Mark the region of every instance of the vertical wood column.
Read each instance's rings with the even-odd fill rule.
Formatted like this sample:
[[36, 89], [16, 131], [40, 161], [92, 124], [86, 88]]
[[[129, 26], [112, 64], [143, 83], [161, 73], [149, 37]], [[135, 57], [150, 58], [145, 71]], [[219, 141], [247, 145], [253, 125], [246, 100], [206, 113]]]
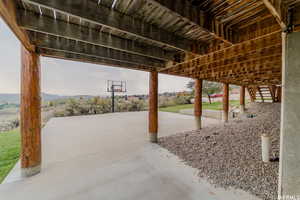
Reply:
[[196, 127], [198, 130], [201, 129], [202, 125], [201, 127], [202, 108], [202, 90], [203, 80], [199, 79], [196, 79], [195, 82], [195, 91], [194, 108], [194, 113], [196, 125]]
[[277, 102], [281, 102], [282, 94], [282, 87], [280, 86], [279, 85], [276, 89], [276, 100]]
[[158, 72], [154, 71], [152, 71], [151, 73], [150, 71], [149, 86], [149, 130], [150, 142], [156, 143], [157, 141], [158, 123]]
[[223, 118], [222, 118], [224, 122], [228, 122], [229, 106], [229, 84], [227, 83], [223, 83]]
[[245, 86], [241, 86], [240, 89], [240, 109], [241, 113], [244, 113], [245, 111]]
[[40, 62], [39, 55], [28, 51], [23, 47], [21, 47], [21, 97], [20, 114], [21, 118], [20, 122], [21, 134], [21, 173], [23, 177], [27, 177], [32, 176], [40, 172], [41, 168], [41, 118], [40, 77]]

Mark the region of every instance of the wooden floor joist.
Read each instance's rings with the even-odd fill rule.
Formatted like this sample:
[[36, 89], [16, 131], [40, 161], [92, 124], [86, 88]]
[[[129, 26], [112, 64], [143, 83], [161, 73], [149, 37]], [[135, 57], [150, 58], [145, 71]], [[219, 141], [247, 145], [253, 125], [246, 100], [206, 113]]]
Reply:
[[56, 50], [71, 53], [79, 54], [83, 55], [96, 57], [118, 61], [147, 66], [152, 67], [164, 67], [164, 61], [158, 59], [142, 56], [135, 54], [127, 53], [123, 51], [116, 50], [107, 48], [100, 46], [96, 46], [78, 41], [70, 40], [63, 38], [59, 38], [52, 36], [37, 33], [33, 34], [29, 34], [32, 42], [34, 44], [39, 48]]
[[142, 43], [127, 39], [124, 39], [105, 32], [100, 32], [94, 29], [86, 27], [80, 27], [77, 25], [60, 20], [56, 20], [46, 16], [38, 16], [32, 12], [19, 12], [18, 15], [19, 19], [18, 23], [20, 27], [26, 30], [33, 31], [63, 38], [84, 42], [90, 44], [104, 47], [135, 54], [154, 58], [163, 60], [165, 61], [173, 59], [175, 53], [170, 53], [160, 48], [154, 46], [150, 46], [144, 45]]
[[276, 32], [255, 39], [236, 44], [227, 48], [204, 55], [202, 55], [194, 59], [177, 64], [161, 70], [159, 72], [176, 75], [181, 75], [193, 78], [197, 78], [215, 81], [223, 81], [242, 85], [245, 80], [249, 85], [252, 81], [252, 84], [258, 83], [258, 81], [263, 81], [267, 82], [269, 81], [280, 82], [281, 66], [281, 54], [282, 50], [281, 45], [281, 36], [280, 32]]
[[162, 45], [165, 45], [178, 50], [183, 51], [190, 51], [191, 49], [192, 41], [187, 40], [167, 31], [160, 29], [156, 26], [151, 24], [146, 23], [139, 19], [131, 16], [125, 15], [116, 11], [101, 5], [94, 1], [86, 0], [74, 0], [70, 1], [52, 0], [22, 0], [25, 2], [33, 4], [39, 6], [47, 8], [52, 9], [56, 12], [61, 13], [72, 16], [79, 17], [83, 21], [89, 22], [95, 24], [113, 29], [142, 39]]
[[217, 27], [218, 22], [214, 19], [206, 15], [206, 13], [198, 8], [194, 7], [192, 7], [190, 2], [186, 2], [179, 0], [147, 0], [147, 2], [159, 4], [161, 7], [165, 7], [166, 8], [170, 11], [177, 13], [182, 17], [189, 20], [193, 23], [194, 26], [199, 26], [203, 33], [203, 35], [209, 35], [205, 37], [211, 37], [217, 40], [219, 40], [227, 44], [232, 45], [232, 43], [224, 34], [222, 35], [219, 31], [218, 33], [212, 30], [212, 27], [207, 27], [208, 25], [213, 24]]

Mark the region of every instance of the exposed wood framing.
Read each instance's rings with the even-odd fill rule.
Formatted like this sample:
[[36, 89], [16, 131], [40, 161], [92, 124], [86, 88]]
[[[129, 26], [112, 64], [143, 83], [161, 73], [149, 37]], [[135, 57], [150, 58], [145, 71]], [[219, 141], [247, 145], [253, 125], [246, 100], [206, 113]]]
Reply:
[[276, 94], [276, 86], [274, 85], [270, 85], [268, 86], [270, 93], [271, 97], [273, 102], [276, 102], [276, 96], [275, 98]]
[[292, 23], [294, 26], [294, 30], [292, 31], [297, 32], [299, 32], [300, 30], [300, 0], [295, 0], [294, 2], [296, 3], [294, 4], [299, 3], [297, 6], [293, 7], [292, 13], [293, 11]]
[[198, 57], [194, 59], [174, 65], [164, 69], [160, 70], [160, 72], [169, 74], [186, 76], [193, 78], [198, 78], [207, 80], [224, 82], [241, 85], [254, 84], [261, 84], [267, 82], [277, 84], [281, 82], [281, 36], [280, 32], [276, 32], [255, 39], [236, 44], [230, 47], [204, 55]]
[[33, 44], [40, 48], [57, 50], [66, 52], [71, 53], [79, 54], [85, 56], [90, 56], [107, 59], [124, 62], [152, 67], [163, 67], [163, 61], [152, 58], [150, 58], [134, 54], [131, 54], [124, 52], [99, 46], [92, 45], [78, 41], [70, 40], [64, 38], [60, 38], [53, 36], [48, 36], [43, 34], [37, 33], [31, 33], [30, 37]]
[[282, 48], [280, 31], [286, 29], [286, 14], [287, 8], [293, 8], [293, 14], [292, 23], [295, 31], [300, 30], [300, 15], [299, 0], [248, 0], [238, 1], [228, 0], [224, 1], [218, 0], [192, 1], [186, 0], [132, 0], [124, 1], [104, 0], [100, 1], [96, 0], [0, 0], [0, 13], [6, 22], [29, 51], [41, 53], [46, 56], [100, 64], [109, 65], [148, 71], [158, 71], [163, 73], [204, 80], [216, 81], [244, 86], [275, 85], [281, 85]]
[[233, 12], [231, 12], [227, 15], [219, 22], [224, 23], [225, 23], [239, 17], [243, 16], [243, 15], [256, 9], [263, 4], [262, 2], [258, 2], [258, 3], [255, 1], [250, 1], [246, 3], [241, 7]]
[[258, 85], [257, 90], [260, 96], [262, 102], [264, 102], [264, 97], [262, 93], [261, 89]]
[[285, 31], [287, 28], [286, 23], [284, 21], [282, 5], [282, 0], [276, 0], [276, 2], [277, 6], [275, 7], [276, 6], [269, 1], [271, 0], [262, 0], [263, 2], [270, 12], [274, 17], [279, 24], [281, 28], [281, 29]]
[[29, 51], [33, 52], [35, 51], [35, 47], [32, 45], [31, 45], [28, 37], [25, 31], [24, 31], [18, 26], [17, 22], [16, 5], [14, 1], [10, 0], [1, 0], [0, 3], [0, 15], [4, 20], [6, 23], [14, 33], [16, 36], [20, 41], [25, 48]]
[[213, 24], [217, 27], [218, 22], [213, 18], [209, 16], [203, 11], [198, 8], [191, 5], [188, 1], [176, 0], [145, 0], [148, 2], [159, 4], [164, 7], [165, 7], [171, 11], [177, 13], [191, 22], [195, 25], [201, 27], [202, 31], [208, 34], [215, 39], [218, 40], [225, 42], [227, 44], [231, 45], [232, 43], [221, 31], [216, 32], [212, 30], [210, 25]]
[[45, 16], [38, 16], [32, 12], [19, 12], [19, 20], [18, 22], [21, 27], [27, 30], [50, 34], [50, 35], [57, 36], [88, 43], [91, 44], [110, 48], [127, 52], [159, 59], [166, 60], [172, 60], [175, 54], [166, 51], [160, 48], [153, 46], [147, 46], [138, 42], [118, 37], [104, 32], [100, 32], [90, 28], [82, 26], [82, 27], [77, 25], [60, 20], [56, 20], [52, 18]]
[[256, 94], [257, 88], [256, 86], [248, 86], [247, 89], [250, 96], [251, 102], [254, 102], [256, 98]]
[[156, 69], [154, 68], [150, 68], [146, 66], [138, 65], [130, 63], [123, 62], [107, 59], [89, 56], [85, 56], [80, 54], [71, 53], [49, 49], [37, 48], [37, 52], [43, 56], [52, 58], [68, 60], [82, 62], [100, 65], [104, 65], [116, 67], [126, 68], [136, 70], [149, 71], [153, 71]]
[[55, 10], [55, 11], [76, 17], [80, 17], [84, 21], [103, 26], [128, 34], [132, 35], [136, 37], [156, 43], [160, 45], [165, 45], [171, 48], [183, 51], [190, 51], [191, 49], [192, 41], [182, 38], [155, 26], [144, 22], [140, 20], [124, 14], [118, 12], [108, 8], [89, 0], [74, 0], [70, 1], [52, 0], [45, 1], [43, 0], [22, 0], [25, 2]]

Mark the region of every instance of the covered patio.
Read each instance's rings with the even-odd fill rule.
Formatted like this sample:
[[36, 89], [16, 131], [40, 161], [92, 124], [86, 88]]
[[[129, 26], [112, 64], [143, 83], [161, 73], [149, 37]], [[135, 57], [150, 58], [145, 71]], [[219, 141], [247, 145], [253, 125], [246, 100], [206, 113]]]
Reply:
[[[27, 199], [96, 199], [142, 199], [149, 200], [153, 199], [198, 200], [200, 195], [202, 200], [228, 200], [257, 199], [246, 192], [235, 190], [227, 190], [215, 188], [204, 180], [199, 180], [196, 170], [185, 165], [178, 158], [157, 145], [148, 143], [146, 129], [147, 112], [134, 112], [132, 113], [118, 113], [101, 115], [60, 118], [55, 118], [50, 121], [43, 130], [42, 139], [43, 146], [42, 151], [43, 158], [42, 173], [32, 177], [20, 180], [20, 169], [17, 165], [0, 188], [0, 199], [12, 200]], [[161, 123], [159, 135], [166, 136], [178, 132], [192, 130], [196, 127], [193, 117], [184, 115], [161, 112], [159, 118]], [[211, 119], [203, 119], [204, 127], [221, 122]]]
[[[259, 95], [264, 102], [265, 87], [270, 95], [266, 98], [282, 103], [280, 162], [278, 193], [279, 197], [298, 197], [300, 193], [299, 162], [300, 162], [299, 129], [300, 109], [299, 105], [300, 69], [299, 53], [300, 49], [300, 0], [243, 0], [239, 1], [225, 0], [65, 0], [0, 0], [0, 15], [22, 43], [21, 54], [22, 71], [21, 76], [21, 132], [22, 138], [21, 173], [24, 178], [39, 174], [36, 178], [25, 179], [26, 187], [30, 187], [30, 181], [48, 176], [48, 172], [40, 174], [42, 163], [51, 160], [48, 154], [42, 156], [41, 121], [40, 56], [71, 60], [138, 70], [149, 72], [149, 99], [148, 132], [150, 142], [157, 142], [159, 129], [158, 110], [158, 74], [161, 73], [195, 79], [194, 123], [199, 130], [202, 126], [202, 92], [203, 80], [219, 82], [223, 84], [223, 122], [229, 121], [229, 84], [239, 85], [241, 89], [240, 105], [242, 112], [245, 108], [245, 90], [247, 89], [253, 101]], [[66, 152], [58, 153], [71, 154], [77, 152], [76, 144]], [[108, 131], [102, 126], [96, 131], [105, 135]], [[122, 135], [127, 131], [128, 123], [118, 127], [123, 130]], [[108, 145], [118, 149], [118, 139]], [[152, 184], [142, 186], [144, 194]], [[108, 175], [104, 169], [98, 175]], [[60, 170], [69, 173], [67, 166]], [[106, 151], [102, 157], [110, 156]], [[85, 171], [80, 177], [88, 176]], [[172, 126], [177, 127], [178, 119]], [[58, 134], [56, 141], [62, 140]], [[184, 199], [190, 197], [185, 192]], [[25, 194], [13, 194], [13, 189], [10, 195], [21, 195]], [[65, 184], [62, 190], [68, 190]], [[36, 195], [38, 190], [29, 195]], [[116, 121], [114, 126], [122, 123]], [[174, 132], [181, 130], [178, 126]], [[103, 123], [101, 118], [97, 123]], [[161, 174], [160, 180], [166, 174]], [[81, 166], [82, 162], [75, 164]], [[170, 125], [169, 130], [174, 130]], [[71, 136], [66, 140], [72, 140]], [[173, 185], [173, 189], [178, 187]]]

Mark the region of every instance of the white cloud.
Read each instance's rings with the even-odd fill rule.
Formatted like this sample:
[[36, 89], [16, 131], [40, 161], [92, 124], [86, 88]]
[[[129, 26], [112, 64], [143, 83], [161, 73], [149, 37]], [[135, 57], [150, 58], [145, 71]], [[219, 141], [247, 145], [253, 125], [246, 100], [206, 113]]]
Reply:
[[[86, 94], [95, 95], [106, 95], [106, 80], [123, 80], [127, 82], [128, 94], [148, 94], [149, 74], [146, 72], [91, 64], [69, 61], [50, 58], [41, 58], [42, 78], [42, 91], [48, 93], [66, 95]], [[0, 93], [18, 93], [20, 88], [20, 46], [18, 41], [14, 35], [0, 19], [0, 71]], [[172, 92], [185, 90], [185, 85], [190, 79], [160, 74], [159, 77], [159, 92]]]

